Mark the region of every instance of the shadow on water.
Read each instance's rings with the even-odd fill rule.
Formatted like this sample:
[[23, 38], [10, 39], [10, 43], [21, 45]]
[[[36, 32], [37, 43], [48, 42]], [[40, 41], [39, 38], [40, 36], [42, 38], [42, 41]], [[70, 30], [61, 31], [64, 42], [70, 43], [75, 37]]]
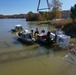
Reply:
[[51, 53], [55, 56], [59, 56], [63, 57], [68, 53], [67, 49], [62, 48], [58, 45], [56, 44], [54, 45], [54, 44], [49, 46], [41, 45], [39, 46], [43, 46], [46, 50], [46, 55], [51, 54]]
[[13, 34], [16, 34], [17, 32], [10, 31], [12, 35]]
[[18, 41], [14, 41], [12, 42], [14, 45], [18, 45], [20, 43]]
[[[61, 57], [65, 56], [65, 53], [62, 53], [63, 52], [63, 50], [59, 50], [57, 51], [57, 50], [54, 50], [55, 48], [53, 46], [50, 46], [48, 47], [48, 46], [44, 46], [39, 44], [33, 44], [33, 45], [26, 44], [21, 42], [25, 46], [23, 46], [24, 48], [20, 50], [16, 50], [16, 51], [4, 52], [4, 53], [0, 53], [0, 63], [9, 63], [10, 62], [20, 61], [20, 60], [31, 59], [31, 58], [41, 57], [41, 56], [46, 56], [49, 57], [51, 54], [56, 57], [56, 56], [61, 56]], [[13, 44], [19, 44], [19, 42], [18, 41], [14, 41]], [[18, 39], [17, 39], [18, 40]], [[56, 49], [57, 49], [57, 48]], [[59, 48], [58, 49], [59, 49]]]
[[17, 38], [17, 41], [23, 45], [29, 46], [34, 44], [36, 43], [31, 43], [25, 42]]
[[11, 37], [15, 40], [17, 40], [17, 37]]
[[[34, 49], [35, 50], [29, 50], [31, 51], [27, 50], [21, 50], [8, 52], [2, 53], [0, 53], [0, 63], [5, 63], [15, 61], [26, 59], [38, 57], [46, 54], [44, 53], [45, 52], [41, 53]], [[6, 56], [6, 57], [5, 58], [5, 56]]]
[[26, 43], [20, 40], [16, 37], [13, 37], [14, 41], [12, 41], [12, 44], [17, 45], [21, 44], [27, 46], [33, 45], [30, 43]]
[[37, 55], [33, 56], [35, 55], [30, 56], [26, 56], [17, 58], [16, 57], [11, 59], [10, 56], [8, 58], [10, 59], [2, 60], [0, 62], [1, 63], [6, 63], [18, 61], [28, 59], [39, 57], [45, 55], [43, 54], [41, 55], [39, 54]]
[[16, 45], [20, 44], [18, 40], [17, 41], [17, 37], [11, 37], [15, 40], [11, 42], [13, 43], [12, 44]]

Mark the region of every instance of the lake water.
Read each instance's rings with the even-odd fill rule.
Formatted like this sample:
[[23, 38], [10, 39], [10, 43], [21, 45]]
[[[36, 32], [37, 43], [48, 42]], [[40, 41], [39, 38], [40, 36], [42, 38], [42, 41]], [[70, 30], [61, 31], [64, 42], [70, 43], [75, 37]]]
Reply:
[[[26, 20], [24, 19], [0, 19], [0, 75], [76, 75], [76, 65], [71, 62], [66, 60], [66, 62], [64, 59], [65, 57], [68, 53], [68, 51], [64, 49], [58, 48], [60, 47], [53, 46], [47, 47], [42, 45], [36, 44], [38, 43], [31, 45], [23, 44], [17, 40], [17, 38], [15, 34], [11, 32], [11, 29], [17, 24], [21, 24], [25, 30], [26, 29], [31, 30], [31, 29], [35, 30], [36, 26], [37, 27], [40, 29], [38, 30], [45, 29], [47, 33], [48, 30], [51, 30], [51, 26], [45, 25], [37, 25], [37, 23], [35, 22], [26, 22]], [[71, 58], [70, 60], [72, 61]]]

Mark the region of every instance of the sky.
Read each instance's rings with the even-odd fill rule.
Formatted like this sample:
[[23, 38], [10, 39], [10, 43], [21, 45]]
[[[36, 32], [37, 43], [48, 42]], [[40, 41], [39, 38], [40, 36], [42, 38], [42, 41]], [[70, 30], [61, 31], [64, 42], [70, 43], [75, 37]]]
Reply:
[[[20, 14], [26, 14], [30, 11], [35, 12], [37, 12], [38, 1], [40, 0], [0, 0], [0, 14], [7, 15]], [[62, 10], [70, 10], [71, 6], [75, 6], [73, 5], [76, 4], [76, 0], [58, 0], [63, 3], [62, 6]], [[41, 0], [40, 7], [41, 8], [46, 8], [47, 7], [46, 0]], [[49, 2], [50, 4], [52, 0], [48, 0]]]

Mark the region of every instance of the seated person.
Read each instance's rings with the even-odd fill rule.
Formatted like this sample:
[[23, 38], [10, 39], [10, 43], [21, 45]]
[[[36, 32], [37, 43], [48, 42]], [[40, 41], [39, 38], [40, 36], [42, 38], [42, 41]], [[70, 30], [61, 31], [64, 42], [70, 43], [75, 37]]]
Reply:
[[41, 33], [45, 33], [45, 32], [44, 28], [42, 31], [41, 29]]
[[38, 27], [36, 27], [36, 32], [35, 30], [34, 36], [37, 36], [39, 34]]
[[35, 31], [34, 36], [37, 36], [39, 33], [39, 31]]

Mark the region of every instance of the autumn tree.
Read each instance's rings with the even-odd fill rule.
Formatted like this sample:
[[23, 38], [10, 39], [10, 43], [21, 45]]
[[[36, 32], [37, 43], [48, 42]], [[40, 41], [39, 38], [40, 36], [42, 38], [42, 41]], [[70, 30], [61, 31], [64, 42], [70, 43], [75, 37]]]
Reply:
[[37, 21], [41, 21], [42, 19], [42, 17], [40, 13], [36, 13], [36, 19]]
[[55, 19], [57, 18], [61, 18], [62, 14], [61, 13], [61, 9], [62, 3], [58, 0], [52, 0], [51, 8], [52, 14], [52, 18]]
[[76, 22], [76, 3], [73, 7], [72, 6], [70, 10], [71, 12], [70, 16], [71, 16], [73, 22]]

